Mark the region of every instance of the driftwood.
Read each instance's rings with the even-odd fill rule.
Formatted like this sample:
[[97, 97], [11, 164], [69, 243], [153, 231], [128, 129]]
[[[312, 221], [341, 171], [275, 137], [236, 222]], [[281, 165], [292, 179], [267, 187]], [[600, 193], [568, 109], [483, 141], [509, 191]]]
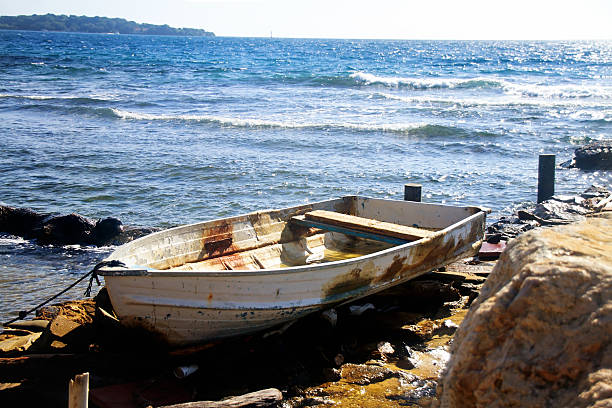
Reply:
[[88, 408], [89, 386], [89, 372], [83, 374], [77, 375], [69, 381], [69, 408]]
[[202, 401], [177, 404], [164, 406], [159, 408], [252, 408], [275, 407], [282, 399], [282, 394], [278, 389], [270, 388], [234, 397], [233, 397], [220, 401]]

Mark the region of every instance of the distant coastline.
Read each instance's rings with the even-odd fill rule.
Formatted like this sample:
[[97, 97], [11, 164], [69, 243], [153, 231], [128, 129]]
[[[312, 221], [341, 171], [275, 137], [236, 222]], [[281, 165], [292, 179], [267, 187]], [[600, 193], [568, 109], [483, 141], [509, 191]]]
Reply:
[[140, 24], [120, 18], [94, 17], [68, 15], [61, 15], [48, 14], [44, 15], [38, 15], [0, 16], [0, 29], [5, 30], [16, 30], [39, 31], [97, 33], [128, 34], [153, 35], [192, 36], [200, 36], [215, 37], [214, 33], [206, 31], [202, 29], [188, 28], [174, 28], [167, 25]]

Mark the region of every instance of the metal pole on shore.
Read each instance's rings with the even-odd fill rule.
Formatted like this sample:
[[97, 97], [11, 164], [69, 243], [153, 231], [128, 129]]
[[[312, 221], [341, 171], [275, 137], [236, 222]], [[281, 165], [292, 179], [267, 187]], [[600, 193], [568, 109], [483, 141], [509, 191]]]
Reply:
[[404, 185], [404, 200], [407, 201], [421, 202], [422, 190], [422, 186], [419, 184], [413, 184], [409, 183]]
[[540, 203], [550, 198], [554, 195], [555, 173], [555, 154], [539, 154], [538, 179], [538, 189], [537, 202]]

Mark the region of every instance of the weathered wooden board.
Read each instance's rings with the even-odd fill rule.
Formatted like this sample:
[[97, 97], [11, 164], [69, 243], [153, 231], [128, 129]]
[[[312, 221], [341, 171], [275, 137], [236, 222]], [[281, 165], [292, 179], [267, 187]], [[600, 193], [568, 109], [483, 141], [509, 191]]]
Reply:
[[323, 223], [380, 235], [389, 236], [409, 241], [413, 241], [431, 236], [433, 232], [423, 229], [417, 228], [370, 219], [329, 211], [321, 210], [316, 210], [305, 213], [305, 219]]
[[304, 215], [291, 217], [291, 221], [296, 224], [309, 228], [316, 228], [316, 229], [329, 231], [342, 233], [342, 234], [364, 238], [377, 241], [390, 243], [396, 245], [400, 245], [411, 242], [407, 240], [383, 235], [370, 233], [340, 226], [305, 219]]
[[243, 395], [226, 399], [221, 401], [205, 401], [191, 402], [164, 406], [159, 408], [248, 408], [260, 408], [278, 406], [278, 404], [283, 398], [282, 394], [278, 389], [272, 388], [262, 390]]

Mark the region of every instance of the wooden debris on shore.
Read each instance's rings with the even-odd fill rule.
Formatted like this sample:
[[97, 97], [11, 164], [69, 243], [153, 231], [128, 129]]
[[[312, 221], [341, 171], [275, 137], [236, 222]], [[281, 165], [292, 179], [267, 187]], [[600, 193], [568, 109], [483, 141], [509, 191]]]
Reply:
[[82, 374], [76, 375], [69, 383], [69, 408], [88, 408], [89, 392], [89, 373], [87, 372]]
[[247, 408], [258, 408], [275, 407], [283, 398], [282, 394], [277, 388], [270, 388], [234, 397], [232, 397], [219, 401], [201, 401], [162, 406], [161, 408]]

